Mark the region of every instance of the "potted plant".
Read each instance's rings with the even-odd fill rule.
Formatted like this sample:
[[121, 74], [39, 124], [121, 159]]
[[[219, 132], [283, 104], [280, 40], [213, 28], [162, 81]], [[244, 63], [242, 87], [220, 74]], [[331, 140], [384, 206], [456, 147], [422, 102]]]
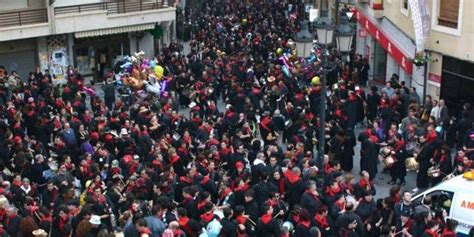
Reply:
[[415, 55], [415, 59], [414, 57], [413, 62], [417, 67], [424, 66], [425, 63], [428, 62], [428, 57], [423, 54], [425, 53], [418, 53]]

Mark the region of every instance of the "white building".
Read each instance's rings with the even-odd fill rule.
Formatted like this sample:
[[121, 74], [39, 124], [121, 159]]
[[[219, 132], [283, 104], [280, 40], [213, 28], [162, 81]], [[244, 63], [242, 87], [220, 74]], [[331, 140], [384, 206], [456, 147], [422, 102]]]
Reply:
[[75, 67], [84, 75], [91, 76], [100, 81], [105, 73], [112, 68], [118, 58], [141, 50], [152, 56], [160, 46], [169, 44], [174, 31], [174, 22], [176, 17], [175, 0], [28, 0], [0, 0], [0, 55], [0, 63], [9, 71], [16, 70], [24, 80], [38, 65], [42, 70], [49, 69], [60, 81], [63, 77], [69, 64]]

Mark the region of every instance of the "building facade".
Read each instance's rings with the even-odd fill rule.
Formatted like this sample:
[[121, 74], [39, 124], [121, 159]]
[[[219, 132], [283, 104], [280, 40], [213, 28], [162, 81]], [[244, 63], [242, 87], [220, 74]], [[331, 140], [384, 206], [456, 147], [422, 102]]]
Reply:
[[409, 0], [361, 0], [356, 4], [357, 30], [356, 49], [358, 53], [367, 56], [371, 66], [370, 78], [384, 83], [394, 73], [398, 74], [401, 80], [405, 81], [408, 85], [416, 88], [420, 96], [429, 94], [436, 99], [442, 98], [446, 100], [449, 107], [453, 108], [453, 115], [458, 111], [464, 102], [474, 103], [474, 57], [472, 53], [474, 49], [474, 18], [471, 13], [474, 8], [474, 1], [460, 0], [427, 0], [428, 8], [431, 20], [431, 30], [425, 46], [428, 59], [426, 66], [417, 66], [412, 63], [416, 52], [414, 31], [409, 4]]
[[56, 83], [63, 80], [69, 66], [77, 68], [81, 74], [92, 77], [96, 80], [100, 81], [108, 70], [112, 69], [115, 63], [123, 56], [142, 50], [148, 55], [155, 55], [155, 49], [159, 49], [163, 45], [169, 44], [174, 34], [176, 12], [174, 0], [133, 0], [115, 1], [93, 0], [0, 0], [1, 9], [0, 14], [0, 63], [9, 71], [16, 70], [24, 80], [37, 66], [43, 71], [48, 68], [55, 77]]

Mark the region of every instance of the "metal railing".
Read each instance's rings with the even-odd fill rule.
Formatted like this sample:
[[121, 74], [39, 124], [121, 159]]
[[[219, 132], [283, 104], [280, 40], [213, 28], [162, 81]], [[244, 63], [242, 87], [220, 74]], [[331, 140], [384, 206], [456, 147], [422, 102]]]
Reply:
[[77, 5], [58, 7], [54, 8], [54, 15], [61, 15], [75, 13], [80, 13], [94, 11], [105, 11], [109, 14], [120, 14], [132, 12], [137, 12], [141, 11], [154, 10], [162, 8], [168, 7], [175, 1], [169, 0], [144, 0], [126, 1], [122, 0], [120, 1], [116, 1], [97, 3]]
[[32, 10], [23, 10], [19, 11], [9, 12], [0, 13], [0, 27], [22, 26], [31, 24], [44, 23], [48, 22], [48, 16], [47, 9], [36, 9]]

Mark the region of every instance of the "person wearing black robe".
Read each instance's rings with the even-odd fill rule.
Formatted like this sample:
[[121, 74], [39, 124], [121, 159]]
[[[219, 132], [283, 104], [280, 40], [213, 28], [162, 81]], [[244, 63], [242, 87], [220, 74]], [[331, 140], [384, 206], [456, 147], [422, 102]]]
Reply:
[[280, 235], [280, 227], [277, 220], [273, 218], [273, 208], [270, 206], [266, 205], [265, 207], [264, 205], [264, 215], [261, 216], [257, 222], [256, 229], [256, 236], [263, 237], [279, 237]]
[[346, 133], [345, 131], [345, 136], [343, 144], [342, 158], [341, 162], [342, 170], [346, 171], [347, 172], [351, 172], [353, 168], [353, 157], [355, 153], [354, 148], [356, 144], [355, 134], [354, 134], [353, 130], [349, 129], [347, 129]]
[[424, 189], [428, 188], [429, 184], [429, 178], [427, 174], [428, 169], [432, 166], [430, 160], [433, 156], [436, 147], [434, 143], [436, 142], [432, 141], [427, 141], [427, 139], [425, 136], [421, 136], [419, 139], [421, 146], [418, 153], [416, 158], [419, 163], [419, 169], [417, 174], [416, 187], [416, 191], [418, 191], [418, 189]]
[[180, 226], [181, 229], [185, 232], [187, 237], [198, 237], [201, 230], [201, 227], [199, 223], [193, 218], [188, 218], [186, 209], [182, 208], [178, 208], [177, 210], [178, 218], [178, 222]]
[[377, 115], [377, 108], [380, 102], [381, 98], [379, 94], [377, 92], [378, 88], [376, 86], [372, 86], [371, 88], [371, 92], [367, 95], [367, 99], [366, 104], [367, 102], [367, 114], [366, 114], [368, 121], [373, 121]]
[[220, 231], [220, 236], [237, 237], [238, 229], [238, 225], [233, 219], [232, 221], [233, 213], [232, 209], [227, 207], [223, 211], [224, 217], [221, 221], [222, 228]]
[[371, 192], [367, 190], [365, 190], [364, 189], [363, 196], [360, 200], [355, 212], [361, 219], [364, 223], [366, 222], [374, 211], [376, 211], [376, 203], [373, 199], [373, 196]]
[[402, 135], [397, 133], [394, 137], [393, 152], [393, 158], [396, 160], [393, 166], [389, 168], [391, 179], [390, 183], [388, 184], [393, 185], [396, 183], [397, 179], [400, 181], [399, 185], [405, 185], [406, 168], [405, 161], [408, 155], [407, 154], [405, 147], [405, 143], [403, 140]]
[[361, 157], [360, 164], [361, 171], [366, 171], [370, 174], [370, 178], [372, 181], [375, 177], [377, 172], [377, 163], [379, 151], [379, 147], [377, 143], [378, 140], [377, 137], [372, 135], [367, 139], [365, 139], [362, 143], [361, 148], [361, 152], [363, 156]]
[[317, 210], [321, 207], [322, 204], [316, 189], [317, 189], [316, 184], [314, 181], [308, 181], [306, 190], [301, 196], [301, 198], [300, 203], [302, 207], [307, 209], [311, 216], [315, 215]]
[[310, 236], [310, 232], [309, 231], [311, 227], [311, 220], [310, 215], [308, 211], [304, 209], [303, 209], [299, 211], [300, 220], [299, 222], [295, 228], [294, 237], [305, 237]]

